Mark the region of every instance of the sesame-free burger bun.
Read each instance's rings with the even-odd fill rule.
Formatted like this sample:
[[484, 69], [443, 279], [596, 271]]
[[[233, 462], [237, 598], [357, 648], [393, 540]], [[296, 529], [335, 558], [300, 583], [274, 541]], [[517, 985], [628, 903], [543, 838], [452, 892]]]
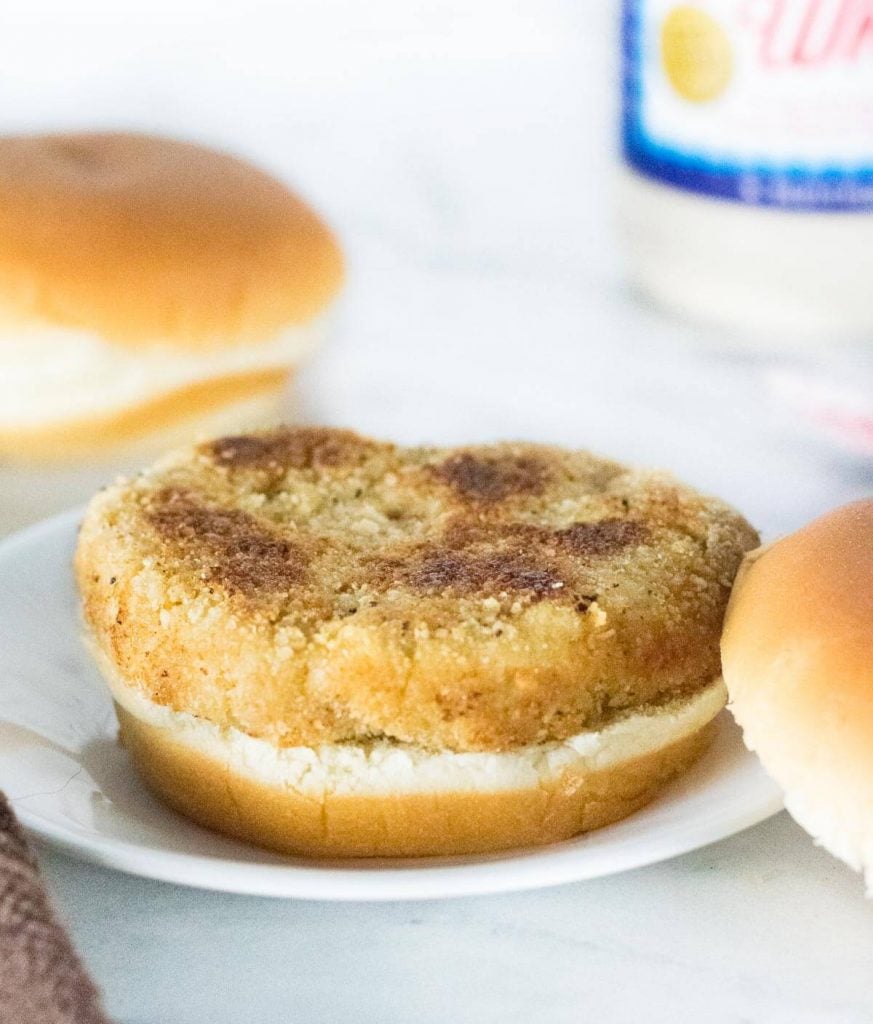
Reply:
[[232, 728], [221, 729], [203, 719], [159, 705], [116, 679], [111, 685], [123, 743], [145, 783], [169, 805], [200, 824], [226, 835], [285, 853], [339, 857], [461, 855], [547, 844], [618, 821], [650, 802], [668, 782], [683, 772], [709, 747], [715, 718], [726, 700], [720, 679], [693, 695], [622, 719], [607, 727], [560, 742], [536, 744], [502, 753], [439, 752], [383, 741], [367, 745], [335, 744], [312, 748], [281, 748]]
[[0, 137], [0, 458], [62, 460], [151, 432], [155, 425], [196, 419], [219, 408], [245, 407], [281, 393], [289, 371], [319, 340], [327, 311], [342, 282], [342, 256], [332, 234], [313, 211], [281, 182], [240, 159], [191, 143], [125, 132]]
[[863, 500], [830, 512], [797, 532], [749, 555], [739, 573], [729, 606], [722, 643], [723, 671], [734, 716], [742, 727], [747, 745], [757, 753], [768, 773], [784, 788], [786, 809], [817, 841], [856, 870], [865, 870], [869, 887], [873, 870], [873, 500]]

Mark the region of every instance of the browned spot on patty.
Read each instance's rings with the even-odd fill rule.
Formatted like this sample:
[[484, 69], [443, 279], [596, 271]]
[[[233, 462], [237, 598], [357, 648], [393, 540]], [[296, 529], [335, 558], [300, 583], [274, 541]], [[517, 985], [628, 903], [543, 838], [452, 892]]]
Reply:
[[461, 595], [511, 593], [523, 593], [539, 599], [560, 593], [565, 584], [556, 571], [519, 552], [512, 551], [481, 553], [446, 549], [426, 551], [418, 558], [409, 562], [389, 561], [381, 563], [377, 570], [387, 585], [398, 583], [424, 594], [452, 593]]
[[465, 499], [484, 503], [497, 502], [514, 495], [537, 495], [542, 493], [549, 478], [548, 466], [543, 460], [531, 455], [512, 455], [486, 456], [465, 451], [449, 458], [432, 469], [436, 477], [450, 486]]
[[280, 428], [267, 434], [257, 434], [223, 437], [212, 442], [204, 448], [217, 464], [232, 469], [241, 468], [281, 470], [292, 470], [332, 468], [359, 463], [375, 446], [353, 432], [320, 428]]
[[253, 516], [239, 509], [209, 507], [187, 492], [167, 488], [157, 493], [145, 514], [147, 520], [169, 546], [191, 567], [201, 572], [205, 578], [222, 586], [230, 592], [242, 593], [248, 596], [271, 595], [287, 591], [305, 581], [308, 560], [305, 552], [298, 546], [273, 534]]
[[633, 520], [609, 518], [598, 521], [575, 523], [566, 528], [552, 532], [552, 536], [560, 548], [578, 556], [608, 556], [628, 547], [642, 544], [650, 537], [650, 532], [645, 523]]
[[574, 603], [578, 612], [585, 613], [595, 597], [585, 594], [576, 594], [569, 582], [594, 559], [607, 558], [626, 547], [643, 542], [649, 535], [648, 527], [640, 522], [616, 519], [576, 523], [559, 531], [527, 523], [496, 524], [470, 521], [458, 516], [449, 525], [440, 541], [420, 546], [405, 559], [387, 558], [377, 561], [372, 568], [374, 582], [383, 587], [404, 586], [424, 594], [489, 595], [519, 593], [537, 600], [563, 598]]
[[525, 522], [497, 523], [475, 521], [459, 516], [449, 522], [442, 541], [450, 548], [461, 548], [501, 541], [514, 542], [528, 551], [535, 550], [545, 555], [567, 554], [586, 560], [592, 557], [607, 557], [629, 547], [643, 543], [650, 538], [651, 531], [644, 522], [611, 518], [595, 521], [574, 523], [563, 529], [552, 529]]

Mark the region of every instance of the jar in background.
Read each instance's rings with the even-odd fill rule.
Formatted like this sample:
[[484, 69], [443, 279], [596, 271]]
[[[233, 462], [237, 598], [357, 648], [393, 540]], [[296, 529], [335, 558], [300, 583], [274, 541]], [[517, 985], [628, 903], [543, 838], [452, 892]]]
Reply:
[[670, 0], [623, 0], [622, 26], [623, 70], [622, 168], [618, 212], [630, 273], [637, 284], [656, 300], [694, 318], [754, 332], [827, 339], [835, 336], [873, 333], [873, 4], [854, 0], [700, 0], [689, 4]]

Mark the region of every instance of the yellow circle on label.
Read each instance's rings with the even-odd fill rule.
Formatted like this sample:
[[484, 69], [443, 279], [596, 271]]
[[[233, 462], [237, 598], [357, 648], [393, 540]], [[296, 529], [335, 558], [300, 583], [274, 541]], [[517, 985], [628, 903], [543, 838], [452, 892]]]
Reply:
[[674, 90], [686, 100], [698, 103], [712, 101], [723, 92], [730, 80], [733, 62], [730, 41], [724, 29], [705, 11], [690, 5], [682, 5], [672, 9], [665, 18], [661, 31], [661, 57], [665, 73]]

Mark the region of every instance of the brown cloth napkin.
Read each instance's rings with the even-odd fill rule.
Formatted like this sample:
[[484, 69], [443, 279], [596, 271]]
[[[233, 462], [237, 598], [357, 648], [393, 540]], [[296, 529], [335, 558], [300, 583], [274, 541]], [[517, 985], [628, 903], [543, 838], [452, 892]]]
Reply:
[[84, 971], [68, 937], [53, 915], [47, 896], [39, 877], [36, 863], [28, 848], [22, 831], [4, 796], [0, 792], [0, 1024], [109, 1024], [100, 1007], [97, 989]]

